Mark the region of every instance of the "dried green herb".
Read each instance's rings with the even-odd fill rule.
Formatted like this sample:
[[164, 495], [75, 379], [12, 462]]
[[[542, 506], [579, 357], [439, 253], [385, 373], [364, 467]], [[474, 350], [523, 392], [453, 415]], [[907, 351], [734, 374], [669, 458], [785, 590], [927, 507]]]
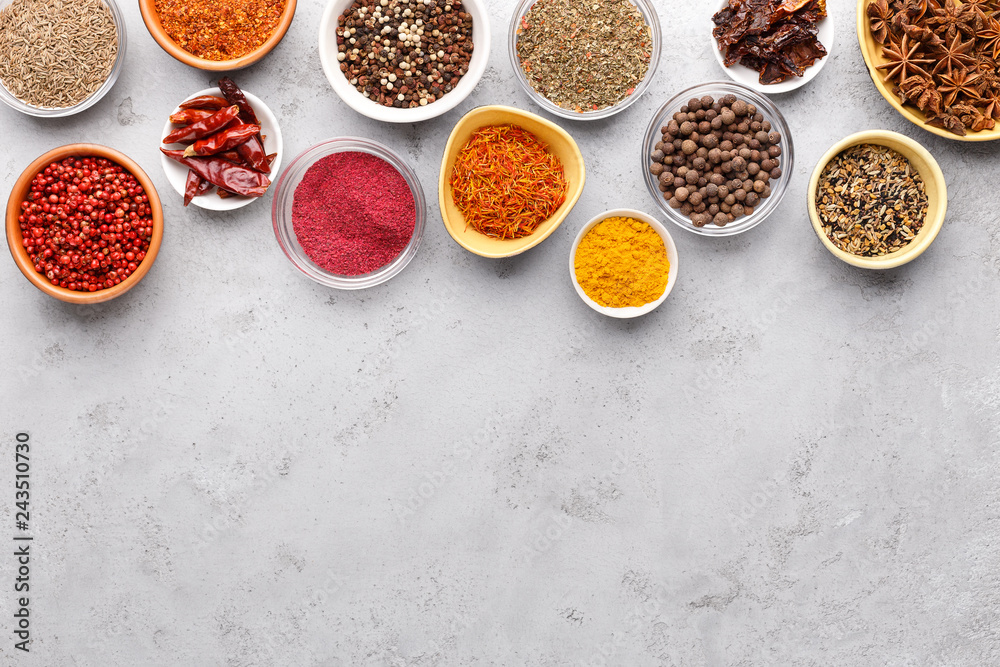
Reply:
[[599, 110], [618, 104], [631, 95], [645, 76], [649, 67], [652, 43], [651, 30], [640, 10], [628, 0], [538, 0], [521, 20], [517, 33], [516, 49], [522, 70], [535, 90], [560, 107], [580, 112]]
[[923, 180], [903, 155], [887, 147], [863, 143], [840, 153], [822, 171], [818, 185], [816, 206], [826, 235], [839, 249], [852, 254], [867, 257], [879, 256], [900, 250], [912, 241], [923, 225], [927, 213], [928, 203]]

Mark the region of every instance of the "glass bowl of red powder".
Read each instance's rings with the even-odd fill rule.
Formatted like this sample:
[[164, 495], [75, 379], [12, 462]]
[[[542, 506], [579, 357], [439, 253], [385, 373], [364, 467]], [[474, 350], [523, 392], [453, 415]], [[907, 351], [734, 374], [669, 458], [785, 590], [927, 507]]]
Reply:
[[278, 180], [272, 207], [273, 226], [279, 243], [289, 260], [303, 273], [318, 283], [340, 289], [361, 289], [381, 284], [401, 272], [418, 251], [425, 224], [426, 199], [416, 174], [403, 158], [386, 146], [363, 138], [341, 137], [322, 142], [303, 152], [294, 159]]

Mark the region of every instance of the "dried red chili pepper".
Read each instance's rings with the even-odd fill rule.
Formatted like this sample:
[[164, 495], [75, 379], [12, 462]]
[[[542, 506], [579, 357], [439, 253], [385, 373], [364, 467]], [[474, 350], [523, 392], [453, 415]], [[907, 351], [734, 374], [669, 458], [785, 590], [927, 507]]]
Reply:
[[240, 118], [245, 123], [258, 125], [260, 124], [255, 112], [242, 91], [229, 77], [224, 77], [219, 80], [218, 85], [228, 103], [236, 105], [240, 108]]
[[235, 148], [244, 161], [250, 165], [255, 170], [265, 174], [269, 174], [271, 170], [261, 139], [256, 136]]
[[226, 160], [216, 157], [185, 157], [182, 150], [169, 150], [161, 147], [161, 151], [168, 157], [186, 166], [198, 174], [202, 178], [221, 188], [249, 197], [258, 197], [264, 194], [271, 182], [267, 176], [258, 172], [232, 163]]
[[236, 120], [239, 110], [235, 104], [215, 113], [209, 117], [185, 127], [176, 130], [170, 133], [163, 139], [163, 143], [168, 144], [194, 141], [208, 136], [228, 126]]
[[169, 117], [170, 122], [177, 125], [188, 125], [206, 119], [216, 112], [212, 110], [202, 109], [183, 109], [179, 112], [174, 114]]
[[180, 105], [180, 109], [193, 109], [220, 110], [230, 105], [227, 100], [221, 97], [210, 95], [203, 95], [187, 100]]
[[184, 152], [185, 157], [214, 155], [221, 152], [233, 149], [247, 141], [258, 133], [260, 129], [258, 125], [241, 124], [243, 125], [232, 126], [198, 141], [186, 148]]
[[208, 192], [213, 186], [210, 182], [201, 178], [194, 170], [189, 170], [185, 186], [184, 202], [184, 206], [188, 206], [194, 197], [202, 195]]

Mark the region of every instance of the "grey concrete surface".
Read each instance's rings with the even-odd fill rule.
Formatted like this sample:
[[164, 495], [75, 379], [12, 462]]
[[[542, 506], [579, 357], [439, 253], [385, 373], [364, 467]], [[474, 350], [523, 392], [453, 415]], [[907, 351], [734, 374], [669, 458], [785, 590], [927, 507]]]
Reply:
[[[867, 666], [1000, 666], [1000, 369], [1000, 160], [1000, 146], [963, 144], [936, 137], [904, 121], [874, 91], [855, 41], [853, 2], [830, 0], [838, 35], [827, 69], [805, 89], [776, 98], [793, 131], [796, 157], [792, 186], [775, 216], [752, 232], [724, 241], [673, 231], [681, 261], [679, 284], [662, 308], [637, 322], [603, 319], [580, 302], [570, 283], [566, 262], [575, 230], [600, 211], [624, 205], [654, 211], [640, 175], [640, 138], [655, 108], [679, 88], [725, 77], [711, 56], [705, 25], [714, 4], [658, 0], [666, 36], [661, 66], [650, 92], [617, 118], [588, 124], [562, 122], [584, 151], [590, 176], [580, 202], [556, 235], [520, 258], [493, 262], [471, 255], [448, 238], [436, 205], [438, 167], [447, 135], [465, 110], [501, 101], [537, 111], [514, 82], [504, 40], [513, 1], [490, 3], [494, 40], [489, 69], [473, 96], [445, 117], [413, 127], [370, 123], [336, 99], [321, 72], [315, 44], [322, 2], [303, 0], [287, 37], [268, 58], [235, 78], [270, 105], [282, 123], [288, 158], [332, 135], [363, 135], [397, 148], [416, 166], [429, 199], [427, 231], [417, 259], [389, 284], [353, 294], [323, 288], [298, 275], [281, 253], [270, 226], [271, 196], [235, 213], [215, 214], [183, 208], [158, 167], [157, 134], [174, 103], [214, 78], [173, 61], [155, 45], [128, 2], [129, 52], [124, 74], [105, 100], [76, 118], [44, 121], [1, 109], [0, 181], [6, 194], [27, 162], [51, 147], [83, 139], [118, 147], [143, 164], [164, 196], [167, 229], [160, 257], [143, 283], [122, 299], [91, 309], [60, 304], [32, 288], [9, 259], [0, 262], [2, 504], [4, 552], [13, 552], [13, 436], [27, 429], [32, 438], [31, 654], [13, 650], [14, 559], [0, 557], [0, 664], [59, 666], [163, 665], [426, 666], [446, 665]], [[929, 147], [947, 175], [951, 202], [944, 231], [920, 260], [889, 273], [867, 273], [842, 264], [823, 249], [807, 221], [804, 190], [814, 163], [838, 138], [869, 127], [897, 130]]]

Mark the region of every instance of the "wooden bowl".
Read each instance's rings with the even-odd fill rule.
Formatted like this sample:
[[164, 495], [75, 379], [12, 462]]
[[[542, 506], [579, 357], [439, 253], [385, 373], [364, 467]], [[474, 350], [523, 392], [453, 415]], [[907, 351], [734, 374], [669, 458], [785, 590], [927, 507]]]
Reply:
[[975, 142], [993, 141], [1000, 138], [1000, 124], [992, 130], [985, 130], [977, 132], [968, 131], [967, 136], [961, 136], [944, 129], [926, 124], [927, 116], [914, 106], [901, 104], [899, 98], [892, 92], [892, 85], [885, 82], [883, 72], [876, 67], [889, 61], [882, 56], [882, 46], [874, 38], [870, 31], [866, 10], [873, 0], [858, 0], [857, 11], [857, 34], [862, 54], [872, 80], [880, 93], [902, 116], [924, 130], [945, 138], [958, 141]]
[[[830, 148], [818, 162], [812, 174], [807, 191], [809, 216], [814, 229], [824, 246], [836, 257], [847, 263], [860, 268], [882, 270], [898, 267], [915, 259], [925, 251], [935, 239], [942, 228], [947, 208], [947, 187], [943, 173], [932, 155], [921, 145], [908, 137], [894, 132], [879, 130], [870, 130], [848, 136]], [[928, 201], [928, 209], [924, 223], [911, 242], [898, 251], [877, 257], [864, 257], [846, 252], [838, 248], [825, 234], [815, 201], [819, 180], [823, 170], [832, 159], [849, 148], [861, 144], [871, 144], [885, 146], [905, 156], [923, 180]]]
[[139, 0], [139, 6], [142, 17], [148, 31], [161, 48], [180, 62], [199, 69], [218, 72], [242, 69], [259, 61], [271, 51], [281, 41], [291, 24], [296, 8], [296, 0], [286, 0], [286, 4], [278, 25], [272, 35], [257, 49], [239, 58], [226, 61], [216, 61], [200, 58], [183, 49], [169, 37], [163, 28], [160, 18], [155, 6], [155, 0]]
[[[53, 149], [40, 156], [27, 167], [15, 183], [7, 203], [6, 214], [6, 235], [9, 248], [16, 264], [25, 277], [41, 291], [64, 302], [80, 304], [95, 304], [113, 299], [123, 294], [138, 284], [150, 269], [156, 258], [162, 241], [163, 231], [163, 219], [161, 203], [153, 183], [138, 164], [125, 155], [111, 148], [95, 144], [77, 143]], [[35, 271], [34, 265], [23, 245], [23, 239], [19, 222], [20, 205], [27, 195], [32, 179], [49, 164], [71, 156], [105, 158], [115, 162], [131, 173], [145, 190], [151, 211], [153, 232], [146, 255], [135, 271], [119, 284], [113, 287], [93, 292], [76, 291], [56, 286]]]
[[[585, 183], [585, 168], [582, 154], [573, 138], [564, 130], [554, 123], [534, 114], [511, 107], [499, 106], [485, 106], [474, 109], [464, 116], [454, 128], [445, 149], [439, 178], [439, 205], [446, 229], [457, 243], [471, 252], [487, 258], [501, 258], [517, 255], [541, 243], [557, 229], [578, 201]], [[505, 124], [517, 125], [532, 133], [562, 163], [568, 184], [566, 200], [549, 219], [540, 224], [533, 234], [517, 239], [502, 240], [489, 237], [468, 226], [453, 199], [450, 183], [457, 155], [475, 131], [483, 127]]]

